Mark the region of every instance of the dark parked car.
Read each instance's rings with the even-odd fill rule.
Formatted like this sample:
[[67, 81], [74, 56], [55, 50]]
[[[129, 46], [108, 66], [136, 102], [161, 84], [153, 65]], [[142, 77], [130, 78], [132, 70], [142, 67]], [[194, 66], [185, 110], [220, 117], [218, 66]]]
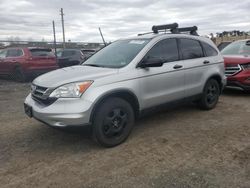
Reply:
[[57, 53], [58, 60], [58, 64], [60, 68], [76, 65], [78, 65], [82, 63], [85, 59], [85, 57], [83, 53], [82, 54], [81, 50], [75, 49], [64, 49], [66, 50], [62, 50]]
[[91, 49], [82, 49], [81, 52], [82, 52], [84, 56], [84, 60], [88, 59], [88, 58], [97, 52], [97, 50]]
[[45, 48], [35, 48], [19, 47], [17, 48], [10, 48], [4, 49], [0, 51], [0, 75], [8, 75], [13, 76], [16, 80], [21, 81], [26, 81], [30, 76], [34, 77], [58, 68], [56, 61], [55, 55], [53, 54], [51, 49]]
[[222, 42], [217, 46], [220, 51], [221, 51], [230, 44], [233, 42], [227, 41], [224, 42]]

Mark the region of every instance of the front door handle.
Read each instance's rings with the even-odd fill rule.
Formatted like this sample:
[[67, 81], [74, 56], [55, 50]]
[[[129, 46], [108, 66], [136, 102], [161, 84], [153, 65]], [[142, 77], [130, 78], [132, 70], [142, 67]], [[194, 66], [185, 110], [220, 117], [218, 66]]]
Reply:
[[182, 65], [178, 65], [178, 64], [173, 67], [175, 69], [179, 69], [183, 67]]
[[211, 62], [207, 60], [206, 59], [203, 63], [203, 64], [207, 64]]

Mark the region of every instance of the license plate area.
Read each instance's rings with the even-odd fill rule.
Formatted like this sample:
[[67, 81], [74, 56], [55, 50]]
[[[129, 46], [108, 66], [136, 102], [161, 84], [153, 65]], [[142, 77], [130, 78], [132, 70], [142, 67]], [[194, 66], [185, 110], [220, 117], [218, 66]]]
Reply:
[[24, 103], [24, 110], [26, 114], [27, 115], [31, 118], [33, 115], [32, 111], [32, 107]]

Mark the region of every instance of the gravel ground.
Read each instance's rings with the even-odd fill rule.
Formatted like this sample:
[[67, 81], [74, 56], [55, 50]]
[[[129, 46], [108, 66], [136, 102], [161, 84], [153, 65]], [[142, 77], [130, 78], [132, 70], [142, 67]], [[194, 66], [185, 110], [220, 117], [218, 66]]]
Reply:
[[29, 83], [22, 84], [0, 79], [0, 184], [2, 188], [9, 187], [116, 187], [140, 188], [155, 187], [188, 187], [217, 187], [250, 188], [250, 95], [240, 91], [226, 90], [220, 99], [217, 108], [211, 111], [202, 111], [191, 105], [182, 106], [169, 110], [165, 109], [157, 113], [151, 114], [137, 121], [131, 136], [125, 143], [117, 147], [109, 149], [101, 148], [90, 140], [90, 127], [59, 130], [47, 126], [33, 119], [29, 119], [23, 112], [23, 100], [29, 92]]

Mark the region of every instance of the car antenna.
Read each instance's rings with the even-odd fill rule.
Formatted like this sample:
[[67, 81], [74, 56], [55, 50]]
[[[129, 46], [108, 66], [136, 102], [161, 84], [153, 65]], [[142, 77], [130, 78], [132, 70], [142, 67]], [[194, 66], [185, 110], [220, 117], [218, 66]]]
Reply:
[[99, 26], [99, 31], [103, 41], [103, 42], [106, 47], [106, 42], [105, 41], [100, 27]]

